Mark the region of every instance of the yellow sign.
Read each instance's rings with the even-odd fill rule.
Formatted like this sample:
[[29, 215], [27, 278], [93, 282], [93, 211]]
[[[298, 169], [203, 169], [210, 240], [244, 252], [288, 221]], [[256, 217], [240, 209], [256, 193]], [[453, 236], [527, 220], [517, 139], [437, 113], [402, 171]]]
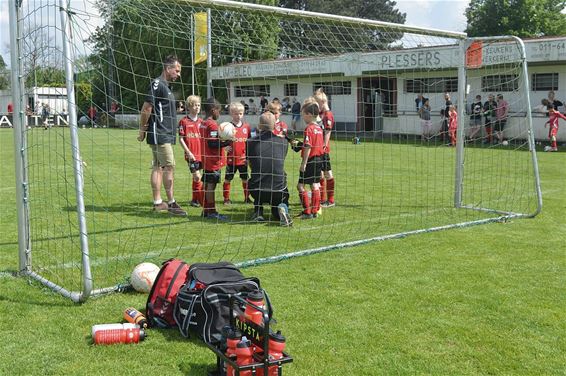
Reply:
[[194, 13], [194, 26], [195, 24], [194, 33], [194, 65], [206, 61], [208, 56], [207, 51], [207, 36], [208, 32], [207, 13], [205, 12]]

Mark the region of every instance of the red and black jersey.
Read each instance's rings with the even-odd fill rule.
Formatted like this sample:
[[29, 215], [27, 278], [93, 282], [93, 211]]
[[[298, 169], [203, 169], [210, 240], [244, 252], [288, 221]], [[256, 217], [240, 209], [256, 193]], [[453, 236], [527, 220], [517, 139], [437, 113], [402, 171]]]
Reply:
[[310, 147], [309, 159], [316, 156], [321, 156], [324, 154], [323, 147], [324, 146], [323, 131], [318, 124], [314, 123], [309, 123], [304, 131], [304, 135], [303, 148], [301, 152], [301, 156], [303, 156], [305, 147]]
[[204, 127], [203, 136], [204, 146], [203, 161], [204, 171], [213, 171], [220, 170], [225, 164], [224, 147], [212, 147], [209, 145], [209, 141], [219, 141], [218, 135], [218, 131], [219, 127], [217, 122], [211, 118], [207, 118], [203, 123]]
[[286, 136], [288, 131], [288, 127], [286, 123], [282, 121], [279, 121], [275, 123], [275, 124], [273, 132], [276, 136], [280, 136], [282, 137]]
[[[322, 126], [325, 132], [331, 132], [333, 129], [335, 125], [335, 121], [333, 113], [329, 110], [324, 112], [321, 114], [322, 122], [321, 120]], [[330, 142], [326, 147], [326, 153], [330, 153]]]
[[184, 116], [179, 122], [179, 135], [194, 156], [195, 157], [195, 161], [202, 162], [201, 151], [202, 144], [199, 126], [202, 124], [202, 119], [198, 117], [194, 120], [188, 116]]
[[227, 165], [239, 166], [246, 165], [246, 143], [251, 133], [251, 128], [249, 124], [244, 122], [239, 126], [234, 125], [235, 133], [234, 139], [231, 146], [231, 150], [228, 152], [227, 159]]

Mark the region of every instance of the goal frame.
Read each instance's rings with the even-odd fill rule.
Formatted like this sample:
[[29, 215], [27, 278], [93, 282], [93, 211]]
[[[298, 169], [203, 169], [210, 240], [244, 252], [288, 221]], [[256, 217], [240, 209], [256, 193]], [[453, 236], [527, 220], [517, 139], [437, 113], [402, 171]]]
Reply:
[[[23, 69], [21, 56], [22, 50], [21, 0], [9, 0], [11, 59], [11, 76], [14, 111], [14, 143], [18, 232], [19, 275], [30, 277], [75, 302], [84, 302], [90, 297], [119, 290], [125, 287], [120, 285], [93, 290], [93, 278], [91, 269], [83, 187], [83, 171], [78, 134], [77, 113], [75, 103], [74, 63], [70, 44], [72, 39], [70, 13], [65, 0], [59, 0], [63, 49], [69, 116], [69, 128], [72, 152], [75, 192], [79, 230], [81, 261], [82, 289], [78, 291], [71, 291], [47, 279], [33, 269], [32, 256], [33, 250], [30, 233], [27, 160], [25, 153], [27, 140], [25, 131], [27, 127], [25, 114]], [[524, 213], [504, 212], [468, 205], [462, 200], [464, 173], [464, 127], [459, 127], [457, 133], [457, 145], [454, 193], [454, 208], [488, 211], [499, 215], [496, 217], [376, 237], [264, 258], [239, 262], [239, 266], [244, 267], [272, 262], [371, 242], [404, 237], [410, 235], [501, 221], [509, 218], [526, 217], [535, 217], [542, 209], [542, 196], [531, 114], [525, 45], [522, 40], [515, 36], [500, 37], [470, 38], [464, 33], [402, 25], [378, 21], [318, 13], [224, 0], [177, 0], [178, 3], [196, 4], [203, 7], [211, 6], [223, 8], [240, 10], [244, 7], [251, 10], [283, 15], [290, 17], [308, 18], [375, 27], [382, 27], [404, 32], [417, 33], [441, 37], [452, 38], [458, 40], [462, 61], [458, 68], [458, 103], [465, 103], [466, 79], [465, 52], [470, 43], [476, 40], [493, 40], [505, 38], [514, 40], [520, 45], [523, 71], [525, 101], [527, 105], [528, 146], [531, 154], [537, 200], [537, 207], [535, 213]], [[207, 86], [210, 93], [212, 84], [209, 71], [212, 67], [212, 61], [209, 54], [207, 66]], [[466, 116], [464, 106], [458, 106], [458, 115], [461, 120]], [[208, 43], [210, 50], [210, 36]]]

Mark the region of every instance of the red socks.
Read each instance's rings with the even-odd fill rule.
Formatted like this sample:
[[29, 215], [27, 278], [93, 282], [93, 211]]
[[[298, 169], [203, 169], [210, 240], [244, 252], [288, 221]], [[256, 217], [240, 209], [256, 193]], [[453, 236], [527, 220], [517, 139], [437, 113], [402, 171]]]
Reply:
[[309, 201], [308, 192], [306, 191], [302, 191], [304, 192], [299, 192], [300, 200], [302, 204], [304, 210], [302, 211], [306, 214], [311, 214], [311, 210]]
[[244, 200], [247, 201], [248, 201], [249, 197], [248, 185], [248, 181], [242, 181], [242, 185], [244, 193]]
[[320, 183], [321, 201], [323, 202], [327, 201], [326, 180], [324, 177], [320, 179]]
[[312, 190], [312, 211], [311, 209], [312, 214], [317, 214], [320, 208], [321, 200], [321, 192], [319, 189], [316, 189]]
[[[334, 194], [335, 182], [334, 178], [330, 178], [332, 179], [327, 179], [326, 184], [327, 194], [328, 198], [328, 202], [333, 203], [334, 203]], [[323, 199], [322, 199], [322, 201], [327, 201]]]
[[231, 184], [230, 181], [224, 181], [223, 186], [223, 196], [225, 201], [230, 199], [230, 188]]
[[203, 196], [204, 192], [203, 191], [203, 185], [202, 181], [198, 181], [198, 182], [193, 181], [192, 186], [192, 201], [198, 202], [202, 207], [203, 205], [204, 198]]

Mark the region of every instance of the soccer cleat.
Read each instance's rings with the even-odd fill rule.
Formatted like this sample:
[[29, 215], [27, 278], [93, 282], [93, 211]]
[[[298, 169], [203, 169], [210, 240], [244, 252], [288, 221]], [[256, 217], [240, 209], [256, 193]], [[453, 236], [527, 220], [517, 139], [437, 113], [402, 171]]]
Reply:
[[313, 214], [303, 212], [299, 215], [300, 219], [314, 219]]
[[544, 147], [544, 151], [547, 152], [551, 152], [553, 148], [552, 147], [547, 145], [547, 146]]
[[194, 200], [193, 199], [190, 203], [190, 206], [193, 207], [200, 207], [200, 205], [198, 201]]
[[288, 206], [283, 203], [278, 205], [278, 211], [280, 219], [280, 225], [286, 227], [290, 227], [293, 223], [288, 211]]
[[224, 215], [222, 215], [217, 212], [213, 212], [211, 213], [203, 213], [203, 217], [207, 219], [215, 219], [219, 221], [228, 221], [228, 217]]
[[156, 212], [160, 213], [167, 212], [169, 208], [168, 204], [166, 202], [162, 202], [159, 204], [154, 204], [153, 207], [153, 211]]
[[231, 205], [232, 203], [233, 202], [229, 199], [225, 199], [224, 201], [224, 205]]
[[187, 216], [187, 213], [176, 203], [178, 202], [174, 202], [168, 205], [168, 212], [173, 215], [180, 216]]
[[334, 207], [335, 205], [335, 203], [334, 202], [326, 201], [321, 203], [321, 207], [326, 207], [326, 208], [330, 207]]

